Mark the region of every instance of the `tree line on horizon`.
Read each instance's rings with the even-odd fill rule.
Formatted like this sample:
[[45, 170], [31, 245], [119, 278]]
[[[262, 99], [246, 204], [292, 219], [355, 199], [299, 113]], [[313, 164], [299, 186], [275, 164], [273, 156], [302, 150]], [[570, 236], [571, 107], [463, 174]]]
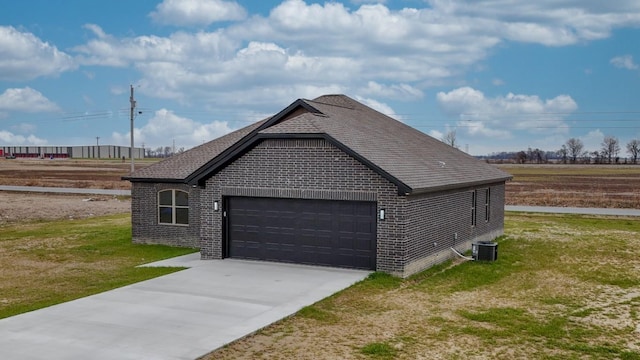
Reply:
[[[558, 150], [552, 151], [547, 151], [536, 148], [535, 149], [529, 148], [526, 150], [507, 152], [497, 152], [482, 157], [483, 159], [495, 161], [512, 161], [519, 164], [530, 163], [548, 163], [550, 162], [568, 164], [637, 164], [640, 156], [640, 139], [632, 139], [626, 144], [625, 149], [629, 157], [621, 157], [621, 144], [617, 137], [606, 135], [602, 141], [600, 149], [592, 151], [585, 150], [584, 143], [578, 138], [569, 138]], [[457, 148], [456, 137], [456, 133], [454, 129], [446, 133], [441, 140], [450, 145]]]
[[181, 148], [176, 149], [172, 146], [163, 146], [165, 147], [159, 146], [161, 147], [154, 148], [148, 147], [150, 148], [144, 148], [145, 156], [147, 158], [165, 158], [170, 157], [177, 154], [180, 154], [186, 151], [184, 147], [179, 147]]

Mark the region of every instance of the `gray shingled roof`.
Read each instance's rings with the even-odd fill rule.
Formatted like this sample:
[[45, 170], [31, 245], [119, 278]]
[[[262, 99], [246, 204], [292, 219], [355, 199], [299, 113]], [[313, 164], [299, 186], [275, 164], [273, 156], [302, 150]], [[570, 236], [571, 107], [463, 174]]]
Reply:
[[[510, 175], [413, 128], [374, 110], [344, 95], [326, 95], [312, 100], [299, 100], [278, 115], [249, 126], [137, 172], [129, 178], [133, 181], [140, 179], [170, 179], [183, 180], [197, 171], [204, 173], [214, 171], [219, 164], [211, 160], [218, 156], [222, 158], [225, 151], [235, 144], [240, 145], [244, 142], [258, 141], [261, 135], [268, 136], [317, 135], [333, 141], [370, 166], [410, 188], [410, 192], [427, 191], [508, 180]], [[300, 105], [313, 111], [299, 112]]]

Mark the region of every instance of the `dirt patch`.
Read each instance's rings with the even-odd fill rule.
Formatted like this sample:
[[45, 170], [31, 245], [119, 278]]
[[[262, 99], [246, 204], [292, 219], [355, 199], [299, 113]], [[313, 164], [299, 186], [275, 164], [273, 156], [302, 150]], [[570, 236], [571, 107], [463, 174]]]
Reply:
[[549, 206], [568, 207], [625, 208], [640, 209], [640, 166], [626, 165], [613, 166], [609, 165], [540, 165], [528, 164], [526, 165], [499, 165], [501, 169], [513, 175], [513, 181], [507, 182], [505, 198], [507, 205]]
[[[130, 189], [130, 182], [120, 179], [130, 173], [130, 163], [126, 163], [116, 160], [88, 160], [58, 159], [54, 160], [44, 159], [15, 159], [9, 160], [0, 158], [0, 185], [31, 186], [60, 187], [114, 189]], [[136, 165], [136, 169], [140, 169], [152, 163], [148, 161]]]
[[[130, 189], [130, 182], [120, 179], [128, 174], [130, 170], [130, 163], [117, 160], [61, 159], [9, 159], [0, 158], [0, 185], [58, 187], [108, 189]], [[46, 194], [40, 193], [24, 193], [0, 191], [0, 225], [24, 221], [85, 218], [104, 215], [130, 212], [130, 198], [120, 197], [97, 195]], [[135, 164], [137, 169], [149, 166], [152, 162], [147, 161]]]
[[68, 219], [75, 219], [130, 212], [130, 202], [129, 198], [95, 195], [68, 195], [33, 193], [19, 193], [0, 191], [0, 225], [11, 223], [39, 220]]

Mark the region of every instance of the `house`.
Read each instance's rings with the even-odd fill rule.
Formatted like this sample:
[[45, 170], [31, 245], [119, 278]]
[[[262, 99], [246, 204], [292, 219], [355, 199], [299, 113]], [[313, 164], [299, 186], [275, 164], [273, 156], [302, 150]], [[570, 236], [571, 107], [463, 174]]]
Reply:
[[377, 270], [403, 277], [411, 275], [454, 256], [452, 246], [459, 251], [469, 250], [472, 242], [491, 240], [503, 234], [505, 183], [511, 175], [343, 95], [325, 95], [312, 100], [299, 99], [275, 115], [136, 172], [125, 178], [132, 182], [132, 234], [134, 243], [149, 243], [200, 248], [202, 259], [238, 258]]

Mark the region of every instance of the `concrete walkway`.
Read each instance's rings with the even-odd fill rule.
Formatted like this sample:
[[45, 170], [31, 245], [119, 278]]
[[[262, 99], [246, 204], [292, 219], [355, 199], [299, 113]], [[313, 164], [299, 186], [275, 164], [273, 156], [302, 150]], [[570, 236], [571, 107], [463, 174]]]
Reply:
[[303, 307], [312, 304], [365, 278], [371, 272], [365, 271], [239, 260], [219, 260], [201, 261], [198, 253], [150, 264], [154, 266], [190, 266], [186, 270], [88, 297], [0, 320], [0, 360], [79, 359], [109, 360], [141, 359], [194, 359], [296, 312]]

